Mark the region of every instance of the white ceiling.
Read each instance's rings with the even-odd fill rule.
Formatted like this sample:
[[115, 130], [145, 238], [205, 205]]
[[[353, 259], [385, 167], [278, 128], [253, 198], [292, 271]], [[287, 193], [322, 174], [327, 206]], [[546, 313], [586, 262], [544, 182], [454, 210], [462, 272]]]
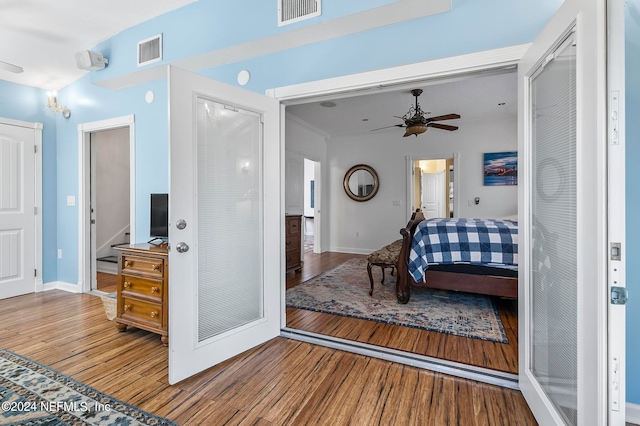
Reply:
[[62, 1], [42, 0], [0, 0], [0, 61], [23, 67], [24, 72], [19, 74], [12, 73], [0, 67], [0, 79], [12, 82], [49, 90], [57, 90], [69, 84], [87, 72], [77, 69], [75, 62], [75, 55], [78, 51], [91, 49], [101, 42], [130, 27], [197, 0], [111, 0], [107, 1], [89, 0], [66, 0]]
[[[403, 116], [414, 103], [415, 99], [409, 90], [420, 87], [424, 91], [417, 100], [423, 110], [432, 112], [426, 117], [433, 117], [453, 113], [460, 114], [460, 119], [441, 121], [439, 123], [462, 127], [466, 121], [477, 120], [494, 120], [509, 117], [515, 120], [517, 116], [517, 73], [511, 72], [489, 75], [479, 75], [440, 83], [416, 84], [390, 91], [379, 93], [331, 99], [337, 106], [330, 108], [322, 107], [319, 101], [304, 104], [288, 106], [286, 111], [332, 137], [351, 135], [364, 133], [369, 134], [372, 129], [404, 123], [394, 116]], [[376, 131], [378, 133], [403, 135], [404, 129], [393, 127]], [[432, 128], [425, 134], [417, 138], [428, 137], [430, 132], [442, 132], [446, 130]]]

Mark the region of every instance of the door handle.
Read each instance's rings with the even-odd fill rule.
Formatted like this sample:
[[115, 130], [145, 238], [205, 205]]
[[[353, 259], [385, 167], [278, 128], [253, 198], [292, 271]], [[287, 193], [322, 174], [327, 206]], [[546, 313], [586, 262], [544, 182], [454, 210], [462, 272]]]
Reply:
[[184, 253], [188, 251], [189, 250], [189, 246], [185, 243], [184, 242], [180, 242], [176, 244], [176, 248], [177, 252], [182, 253]]

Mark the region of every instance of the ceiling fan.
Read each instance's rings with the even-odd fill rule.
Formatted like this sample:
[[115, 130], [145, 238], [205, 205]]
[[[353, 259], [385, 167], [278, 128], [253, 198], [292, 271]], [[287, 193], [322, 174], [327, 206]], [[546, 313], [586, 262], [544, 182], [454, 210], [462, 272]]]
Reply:
[[2, 69], [15, 73], [21, 73], [23, 72], [23, 68], [6, 62], [0, 61], [0, 69]]
[[397, 116], [393, 116], [403, 120], [405, 124], [398, 124], [370, 130], [374, 131], [392, 127], [407, 128], [403, 137], [420, 134], [426, 132], [429, 127], [437, 128], [444, 130], [453, 131], [458, 129], [458, 127], [444, 124], [436, 123], [434, 122], [437, 121], [448, 120], [461, 118], [461, 115], [453, 113], [434, 117], [427, 118], [425, 112], [423, 111], [418, 103], [418, 97], [422, 94], [423, 90], [421, 89], [414, 89], [410, 91], [414, 97], [415, 95], [415, 108], [413, 105], [406, 114], [401, 117]]

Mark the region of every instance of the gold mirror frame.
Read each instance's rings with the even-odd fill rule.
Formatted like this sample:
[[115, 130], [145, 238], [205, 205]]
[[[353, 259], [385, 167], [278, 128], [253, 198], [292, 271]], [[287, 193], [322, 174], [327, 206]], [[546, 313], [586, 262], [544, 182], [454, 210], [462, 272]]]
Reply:
[[[375, 170], [371, 167], [367, 165], [363, 164], [359, 164], [350, 168], [346, 173], [344, 177], [343, 184], [344, 189], [346, 193], [351, 199], [355, 201], [362, 202], [367, 201], [371, 199], [377, 194], [379, 187], [379, 179], [377, 174]], [[373, 182], [373, 186], [372, 191], [365, 195], [361, 195], [355, 194], [351, 191], [349, 184], [350, 179], [354, 173], [361, 170], [368, 172], [372, 176]]]

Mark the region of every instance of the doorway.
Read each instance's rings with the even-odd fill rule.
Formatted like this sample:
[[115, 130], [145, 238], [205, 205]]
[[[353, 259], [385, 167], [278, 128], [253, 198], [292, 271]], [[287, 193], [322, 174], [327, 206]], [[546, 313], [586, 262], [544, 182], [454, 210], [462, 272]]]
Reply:
[[448, 158], [425, 160], [415, 160], [412, 173], [414, 177], [414, 206], [421, 209], [427, 219], [432, 218], [454, 218], [455, 195], [454, 184], [454, 157]]
[[79, 125], [79, 148], [80, 158], [79, 177], [80, 187], [78, 200], [80, 245], [79, 256], [80, 273], [79, 278], [83, 292], [103, 291], [97, 280], [98, 275], [105, 280], [107, 293], [114, 291], [115, 281], [114, 277], [117, 272], [117, 255], [116, 246], [135, 241], [135, 138], [134, 115]]
[[130, 161], [129, 157], [130, 151], [129, 131], [128, 126], [116, 129], [104, 130], [90, 133], [90, 187], [91, 201], [90, 208], [91, 234], [91, 254], [92, 274], [92, 290], [99, 290], [107, 293], [115, 291], [114, 284], [118, 269], [117, 265], [118, 255], [116, 248], [123, 245], [128, 245], [130, 241]]
[[309, 252], [316, 253], [321, 253], [319, 232], [321, 227], [319, 218], [320, 208], [319, 210], [320, 195], [316, 188], [320, 188], [320, 162], [304, 158], [304, 181], [303, 185], [304, 199], [304, 212], [302, 220], [303, 226], [303, 257]]

